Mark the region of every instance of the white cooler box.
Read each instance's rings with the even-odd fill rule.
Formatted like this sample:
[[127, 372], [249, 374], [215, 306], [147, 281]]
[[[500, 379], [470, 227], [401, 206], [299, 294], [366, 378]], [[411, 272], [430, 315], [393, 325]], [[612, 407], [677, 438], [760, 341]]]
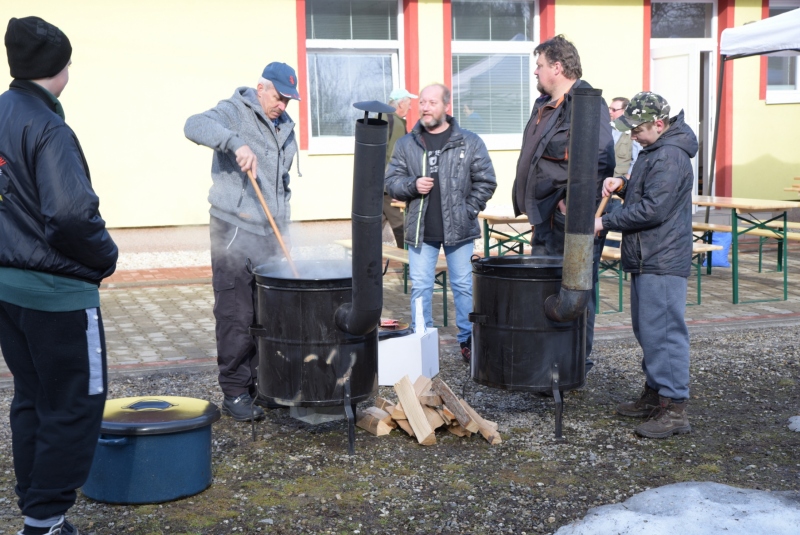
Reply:
[[417, 303], [415, 327], [419, 330], [408, 335], [380, 341], [378, 345], [378, 381], [380, 386], [392, 386], [406, 375], [413, 380], [422, 375], [432, 378], [439, 373], [439, 346], [438, 331], [435, 327], [425, 329], [422, 314], [421, 303]]

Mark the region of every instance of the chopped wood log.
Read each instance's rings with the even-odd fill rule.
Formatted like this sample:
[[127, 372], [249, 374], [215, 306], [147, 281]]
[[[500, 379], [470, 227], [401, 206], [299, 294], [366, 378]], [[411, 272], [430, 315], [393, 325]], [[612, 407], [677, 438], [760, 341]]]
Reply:
[[[392, 428], [384, 422], [380, 418], [369, 412], [369, 409], [381, 410], [371, 406], [368, 410], [357, 410], [357, 418], [356, 425], [361, 428], [376, 436], [382, 436], [387, 435], [391, 432]], [[385, 413], [387, 417], [388, 415], [385, 411], [380, 411]]]
[[455, 416], [447, 407], [443, 405], [440, 409], [442, 412], [442, 416], [447, 420], [455, 420]]
[[447, 427], [448, 431], [453, 434], [460, 437], [469, 437], [472, 433], [462, 426], [455, 421], [453, 424]]
[[431, 379], [425, 376], [420, 375], [413, 384], [415, 393], [418, 397], [430, 389], [431, 385]]
[[409, 436], [414, 437], [416, 437], [415, 436], [414, 432], [409, 423], [408, 420], [396, 420], [397, 425], [406, 432]]
[[393, 419], [398, 420], [407, 420], [407, 417], [401, 403], [398, 403], [394, 405], [393, 409], [390, 413]]
[[461, 405], [459, 399], [452, 391], [446, 383], [438, 377], [432, 381], [432, 389], [441, 396], [448, 409], [453, 412], [457, 421], [468, 430], [472, 432], [479, 432], [479, 425], [473, 421], [466, 411]]
[[435, 409], [440, 416], [444, 421], [447, 426], [451, 425], [454, 419], [451, 412], [442, 408], [438, 407]]
[[369, 407], [364, 411], [370, 414], [375, 417], [380, 419], [384, 423], [388, 425], [393, 429], [397, 427], [396, 421], [392, 419], [391, 415], [388, 412], [377, 407]]
[[482, 418], [466, 401], [460, 399], [460, 403], [470, 416], [474, 422], [478, 423], [480, 434], [492, 445], [500, 444], [502, 440], [496, 423], [487, 421]]
[[419, 443], [423, 445], [434, 445], [436, 441], [434, 432], [429, 423], [417, 398], [412, 384], [407, 375], [400, 380], [394, 386], [395, 391], [411, 426]]
[[446, 424], [444, 419], [437, 413], [435, 409], [426, 406], [422, 406], [423, 411], [432, 429], [436, 429]]
[[386, 411], [387, 413], [391, 414], [395, 406], [395, 404], [390, 401], [385, 399], [381, 397], [376, 397], [375, 406], [381, 409]]
[[443, 401], [441, 397], [430, 389], [417, 396], [421, 404], [430, 407], [439, 407], [443, 405]]

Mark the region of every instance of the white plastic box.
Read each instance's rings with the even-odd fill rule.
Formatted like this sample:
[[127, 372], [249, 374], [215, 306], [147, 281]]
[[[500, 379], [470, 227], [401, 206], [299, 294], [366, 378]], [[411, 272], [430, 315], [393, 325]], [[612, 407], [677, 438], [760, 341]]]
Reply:
[[392, 386], [406, 375], [413, 380], [422, 375], [431, 378], [439, 373], [439, 346], [438, 331], [435, 327], [425, 329], [421, 309], [421, 303], [418, 303], [417, 309], [416, 332], [405, 336], [387, 339], [379, 342], [378, 347], [378, 381], [380, 386]]

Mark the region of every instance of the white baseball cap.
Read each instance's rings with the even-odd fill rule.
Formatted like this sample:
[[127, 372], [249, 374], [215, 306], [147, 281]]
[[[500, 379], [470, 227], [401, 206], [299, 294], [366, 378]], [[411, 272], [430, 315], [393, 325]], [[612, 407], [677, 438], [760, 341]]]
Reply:
[[409, 93], [405, 88], [395, 88], [390, 94], [389, 98], [393, 101], [398, 101], [404, 98], [408, 98], [415, 99], [419, 96]]

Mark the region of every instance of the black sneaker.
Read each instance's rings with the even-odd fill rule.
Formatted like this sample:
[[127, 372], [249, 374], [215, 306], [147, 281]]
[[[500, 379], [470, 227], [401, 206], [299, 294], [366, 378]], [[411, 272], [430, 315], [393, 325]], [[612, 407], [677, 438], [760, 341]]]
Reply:
[[222, 405], [221, 412], [237, 421], [242, 421], [261, 420], [265, 415], [264, 411], [259, 406], [255, 405], [252, 397], [248, 393], [244, 393], [237, 397], [224, 396], [224, 400]]
[[18, 532], [17, 535], [79, 535], [79, 531], [62, 516], [56, 524], [49, 528], [37, 528], [25, 525], [23, 530]]
[[462, 358], [468, 365], [471, 361], [471, 336], [464, 342], [460, 342], [460, 351]]

